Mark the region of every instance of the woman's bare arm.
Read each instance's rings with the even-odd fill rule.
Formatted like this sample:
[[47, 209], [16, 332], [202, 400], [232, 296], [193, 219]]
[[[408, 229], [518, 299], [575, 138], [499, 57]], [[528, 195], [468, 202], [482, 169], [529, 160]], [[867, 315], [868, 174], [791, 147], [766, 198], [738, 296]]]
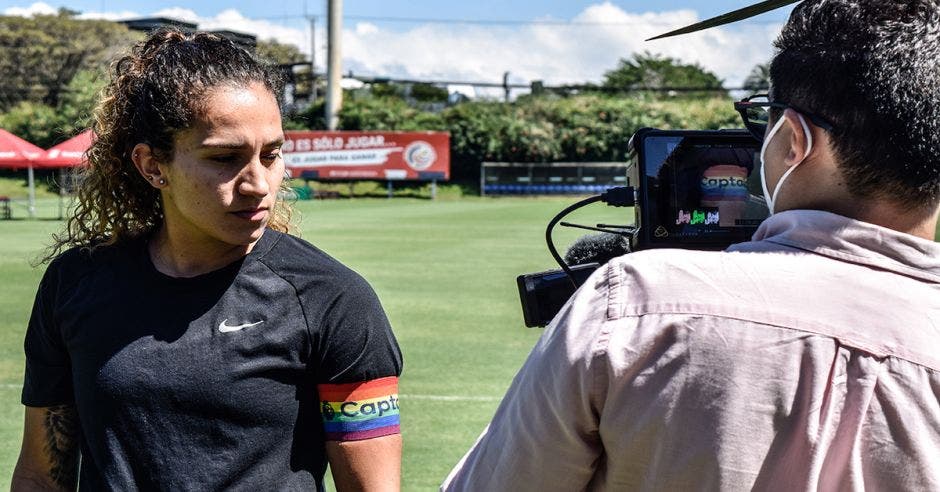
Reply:
[[77, 488], [79, 464], [79, 434], [80, 428], [76, 410], [73, 404], [48, 407], [26, 407], [23, 442], [20, 455], [12, 477], [11, 491], [73, 491]]
[[402, 444], [401, 435], [397, 434], [364, 440], [341, 442], [328, 441], [325, 445], [334, 481], [338, 491], [396, 492], [400, 490], [400, 473]]

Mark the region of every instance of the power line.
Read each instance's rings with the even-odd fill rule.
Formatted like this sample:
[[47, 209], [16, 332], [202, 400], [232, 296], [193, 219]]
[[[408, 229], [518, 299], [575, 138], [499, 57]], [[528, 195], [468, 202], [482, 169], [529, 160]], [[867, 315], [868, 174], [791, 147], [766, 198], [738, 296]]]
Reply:
[[343, 78], [355, 80], [368, 84], [379, 84], [386, 83], [409, 84], [444, 85], [466, 85], [478, 87], [499, 88], [530, 88], [530, 84], [518, 83], [506, 83], [492, 82], [470, 81], [444, 80], [424, 80], [375, 76], [356, 75], [349, 71]]
[[326, 14], [318, 13], [310, 13], [306, 14], [287, 14], [263, 16], [258, 16], [246, 17], [247, 20], [272, 20], [299, 21], [307, 22], [308, 19], [312, 17], [322, 18]]
[[[559, 26], [584, 26], [589, 27], [612, 26], [638, 26], [661, 25], [668, 26], [677, 24], [675, 22], [665, 21], [658, 21], [598, 22], [551, 20], [513, 20], [491, 19], [464, 19], [442, 18], [397, 17], [381, 16], [345, 15], [345, 19], [358, 20], [365, 20], [379, 22], [422, 23], [451, 24], [507, 25], [536, 25]], [[753, 20], [745, 22], [738, 22], [737, 25], [748, 24], [760, 24], [767, 25], [784, 23], [780, 21], [759, 21]]]
[[[674, 26], [676, 22], [661, 20], [645, 20], [613, 22], [546, 20], [494, 19], [444, 18], [408, 17], [356, 15], [344, 15], [344, 19], [377, 22], [424, 24], [458, 24], [481, 25], [501, 25], [512, 26], [527, 25], [540, 26], [598, 27], [609, 26], [619, 27], [626, 26]], [[266, 16], [254, 16], [249, 19], [258, 20], [302, 21], [310, 17], [324, 17], [324, 13], [316, 13], [312, 14], [286, 14]], [[750, 20], [738, 22], [734, 25], [766, 25], [783, 24], [783, 20]]]
[[[611, 87], [588, 84], [563, 84], [554, 86], [543, 85], [538, 88], [548, 91], [580, 91], [614, 93], [644, 92], [681, 93], [712, 92], [735, 92], [753, 90], [753, 87], [696, 86], [680, 86], [652, 87], [646, 86], [624, 87]], [[357, 75], [349, 71], [343, 78], [357, 80], [365, 84], [380, 84], [384, 83], [442, 85], [465, 85], [488, 88], [519, 89], [531, 89], [536, 85], [532, 83], [486, 82], [476, 81], [438, 80], [423, 80], [404, 78], [381, 77]]]

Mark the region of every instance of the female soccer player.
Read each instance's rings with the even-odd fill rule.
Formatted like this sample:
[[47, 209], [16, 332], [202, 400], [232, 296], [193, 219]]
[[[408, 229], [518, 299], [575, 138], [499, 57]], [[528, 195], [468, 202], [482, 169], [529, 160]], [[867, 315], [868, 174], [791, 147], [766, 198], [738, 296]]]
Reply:
[[397, 380], [402, 364], [399, 348], [375, 293], [362, 278], [310, 244], [287, 234], [290, 211], [279, 195], [285, 171], [280, 149], [283, 140], [276, 74], [229, 41], [212, 34], [160, 30], [115, 63], [95, 115], [95, 135], [74, 213], [55, 244], [35, 301], [25, 340], [27, 365], [22, 400], [27, 407], [22, 448], [12, 487], [97, 490], [321, 489], [328, 460], [339, 490], [397, 490], [401, 448], [398, 420]]

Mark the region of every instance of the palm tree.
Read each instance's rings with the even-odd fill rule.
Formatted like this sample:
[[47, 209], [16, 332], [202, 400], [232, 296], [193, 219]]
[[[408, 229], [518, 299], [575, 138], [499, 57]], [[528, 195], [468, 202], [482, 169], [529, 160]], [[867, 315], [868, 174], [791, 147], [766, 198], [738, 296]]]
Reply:
[[766, 92], [770, 86], [770, 63], [756, 64], [744, 81], [743, 88], [752, 92]]

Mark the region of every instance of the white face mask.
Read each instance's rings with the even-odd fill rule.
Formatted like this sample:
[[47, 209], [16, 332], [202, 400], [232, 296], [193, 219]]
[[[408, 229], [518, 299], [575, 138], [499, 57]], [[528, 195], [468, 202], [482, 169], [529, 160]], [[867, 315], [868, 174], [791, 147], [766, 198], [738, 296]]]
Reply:
[[767, 148], [770, 142], [783, 125], [786, 119], [782, 114], [780, 118], [763, 140], [760, 156], [761, 160], [761, 179], [763, 194], [769, 210], [769, 215], [773, 216], [775, 201], [783, 183], [790, 175], [805, 159], [810, 154], [813, 145], [812, 134], [803, 116], [797, 113], [799, 119], [807, 140], [807, 147], [802, 160], [789, 168], [783, 175], [777, 183], [772, 194], [768, 192], [766, 173], [766, 161], [765, 156]]

